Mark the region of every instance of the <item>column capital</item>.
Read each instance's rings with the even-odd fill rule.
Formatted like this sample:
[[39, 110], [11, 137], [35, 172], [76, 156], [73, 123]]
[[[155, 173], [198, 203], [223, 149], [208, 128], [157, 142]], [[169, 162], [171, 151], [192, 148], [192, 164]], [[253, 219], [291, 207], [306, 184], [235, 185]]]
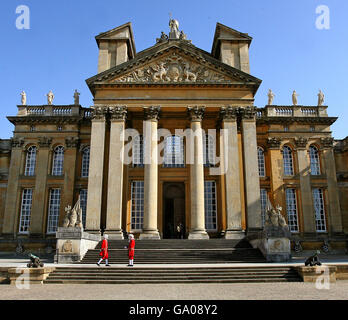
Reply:
[[280, 147], [281, 142], [281, 138], [273, 137], [269, 137], [267, 140], [267, 144], [269, 149], [279, 149]]
[[45, 136], [43, 137], [39, 137], [38, 139], [38, 143], [40, 148], [49, 148], [52, 142], [52, 138], [50, 138]]
[[153, 121], [157, 121], [159, 120], [160, 106], [152, 106], [148, 107], [144, 107], [144, 119], [147, 120]]
[[109, 111], [111, 121], [124, 121], [126, 120], [127, 112], [127, 107], [125, 106], [113, 106], [108, 108], [108, 113]]
[[237, 118], [239, 111], [238, 112], [238, 107], [227, 106], [225, 107], [221, 107], [220, 112], [220, 117], [222, 120], [223, 121], [235, 121]]
[[24, 144], [25, 139], [23, 138], [25, 137], [12, 137], [11, 140], [11, 147], [14, 148], [22, 148]]
[[77, 137], [66, 137], [65, 139], [65, 143], [67, 148], [77, 148], [79, 145], [80, 139]]
[[191, 121], [202, 121], [204, 114], [205, 111], [205, 107], [203, 106], [188, 106], [188, 108], [187, 108], [190, 118]]
[[295, 144], [298, 149], [306, 149], [306, 147], [308, 142], [308, 138], [301, 137], [296, 139], [295, 140]]
[[105, 121], [105, 117], [108, 111], [108, 106], [100, 106], [94, 105], [96, 106], [92, 107], [92, 121]]
[[333, 148], [333, 144], [334, 140], [332, 137], [327, 137], [323, 138], [320, 138], [320, 141], [323, 147], [324, 148], [326, 149]]
[[253, 120], [257, 119], [255, 117], [257, 109], [256, 107], [252, 106], [247, 106], [245, 107], [239, 107], [239, 112], [242, 118], [242, 120]]

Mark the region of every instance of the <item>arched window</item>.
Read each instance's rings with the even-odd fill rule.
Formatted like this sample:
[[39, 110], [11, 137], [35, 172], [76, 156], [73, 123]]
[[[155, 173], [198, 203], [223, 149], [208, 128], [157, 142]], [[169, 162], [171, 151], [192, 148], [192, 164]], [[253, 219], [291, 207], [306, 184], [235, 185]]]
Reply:
[[27, 149], [25, 166], [24, 175], [27, 176], [34, 176], [35, 174], [36, 158], [37, 150], [36, 146], [32, 146]]
[[215, 165], [216, 164], [215, 153], [216, 149], [214, 136], [208, 134], [203, 137], [203, 154], [204, 166], [207, 167], [211, 167]]
[[82, 154], [82, 162], [81, 173], [81, 177], [88, 177], [89, 173], [89, 169], [90, 151], [90, 147], [87, 147], [83, 149]]
[[310, 146], [309, 149], [310, 164], [311, 170], [311, 175], [320, 175], [320, 162], [318, 149], [314, 146]]
[[61, 175], [63, 174], [63, 170], [64, 154], [64, 150], [63, 146], [58, 146], [54, 149], [53, 160], [52, 171], [52, 175], [56, 176]]
[[264, 150], [260, 147], [257, 148], [258, 159], [258, 163], [259, 175], [260, 177], [264, 177], [265, 175], [265, 167]]
[[294, 171], [293, 170], [293, 164], [292, 149], [288, 146], [284, 146], [283, 149], [283, 161], [284, 171], [284, 175], [293, 175]]

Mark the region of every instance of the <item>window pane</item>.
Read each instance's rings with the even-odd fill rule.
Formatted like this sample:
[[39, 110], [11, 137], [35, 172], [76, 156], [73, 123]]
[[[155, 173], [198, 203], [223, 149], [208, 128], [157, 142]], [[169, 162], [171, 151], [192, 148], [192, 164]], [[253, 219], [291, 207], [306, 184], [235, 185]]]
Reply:
[[59, 146], [55, 148], [53, 156], [52, 175], [61, 175], [63, 174], [63, 170], [64, 152], [64, 148], [61, 146]]
[[293, 175], [293, 166], [292, 151], [290, 147], [286, 146], [284, 146], [283, 149], [283, 159], [284, 171], [284, 175]]
[[216, 146], [214, 136], [210, 135], [207, 135], [203, 136], [203, 154], [204, 166], [207, 167], [211, 167], [215, 165], [216, 164], [216, 160], [215, 156], [216, 152]]
[[297, 208], [296, 191], [295, 189], [286, 189], [286, 207], [288, 219], [288, 225], [291, 232], [299, 232], [298, 223]]
[[205, 181], [204, 184], [204, 189], [205, 211], [205, 228], [208, 230], [216, 230], [217, 226], [217, 216], [216, 195], [216, 185], [215, 181]]
[[143, 225], [144, 205], [144, 181], [133, 181], [131, 185], [131, 229], [134, 230], [139, 230], [143, 229]]
[[48, 233], [52, 233], [57, 231], [59, 221], [60, 205], [60, 189], [51, 189], [50, 192], [49, 204], [48, 221], [47, 231]]
[[267, 190], [265, 189], [260, 189], [260, 192], [261, 208], [262, 226], [264, 226], [266, 214], [267, 206]]
[[82, 220], [83, 226], [85, 229], [86, 221], [86, 216], [87, 198], [87, 189], [81, 189], [80, 192], [80, 204], [82, 211]]
[[26, 156], [25, 170], [24, 173], [27, 176], [33, 176], [35, 175], [36, 157], [37, 148], [34, 146], [32, 146], [28, 148]]
[[144, 143], [142, 134], [134, 137], [133, 149], [132, 158], [133, 156], [132, 162], [133, 160], [133, 167], [143, 167], [144, 165]]
[[326, 230], [325, 210], [324, 206], [323, 193], [322, 189], [313, 189], [312, 191], [313, 197], [315, 214], [316, 226], [316, 231], [319, 232], [325, 232]]
[[317, 148], [313, 146], [310, 146], [309, 151], [310, 161], [311, 171], [311, 175], [320, 175], [320, 166], [319, 153]]
[[177, 136], [170, 136], [165, 138], [164, 149], [164, 162], [163, 166], [169, 168], [180, 167], [184, 167], [184, 146], [183, 137]]
[[19, 232], [21, 233], [25, 233], [29, 232], [30, 222], [31, 217], [32, 197], [32, 189], [23, 189], [22, 195], [21, 210], [20, 220], [19, 227]]
[[264, 156], [264, 152], [262, 148], [258, 147], [258, 163], [259, 175], [260, 177], [264, 177], [265, 175], [265, 165]]
[[88, 177], [89, 173], [89, 167], [90, 153], [90, 149], [91, 148], [88, 147], [84, 148], [82, 156], [82, 161], [81, 176], [84, 177]]

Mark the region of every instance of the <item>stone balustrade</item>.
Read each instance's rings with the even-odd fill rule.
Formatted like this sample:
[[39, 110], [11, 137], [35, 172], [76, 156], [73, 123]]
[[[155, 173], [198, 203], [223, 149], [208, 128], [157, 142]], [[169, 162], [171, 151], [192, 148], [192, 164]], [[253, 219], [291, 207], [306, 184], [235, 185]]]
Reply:
[[268, 105], [263, 108], [258, 108], [255, 116], [259, 119], [266, 117], [328, 117], [327, 110], [327, 106], [284, 106], [272, 105]]

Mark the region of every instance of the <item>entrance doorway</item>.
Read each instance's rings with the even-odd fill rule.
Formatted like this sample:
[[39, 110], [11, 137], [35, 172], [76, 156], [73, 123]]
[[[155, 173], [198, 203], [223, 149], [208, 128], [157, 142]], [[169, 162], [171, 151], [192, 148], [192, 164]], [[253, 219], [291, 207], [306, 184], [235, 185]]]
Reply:
[[[163, 184], [163, 239], [185, 238], [186, 234], [185, 233], [186, 228], [185, 227], [185, 184], [176, 182], [168, 182]], [[177, 225], [181, 225], [181, 235], [177, 230]]]

